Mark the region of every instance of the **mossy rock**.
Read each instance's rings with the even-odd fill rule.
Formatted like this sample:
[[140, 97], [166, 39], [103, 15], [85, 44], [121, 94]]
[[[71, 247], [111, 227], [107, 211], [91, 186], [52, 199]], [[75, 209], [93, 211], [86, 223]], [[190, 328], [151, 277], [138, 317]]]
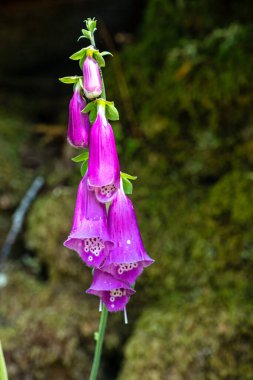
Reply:
[[118, 379], [123, 380], [129, 379], [134, 380], [144, 379], [149, 380], [164, 380], [168, 379], [179, 380], [219, 380], [223, 379], [240, 380], [252, 380], [252, 351], [250, 347], [253, 339], [252, 330], [253, 320], [249, 313], [251, 308], [246, 305], [234, 304], [224, 305], [207, 291], [194, 303], [183, 302], [176, 305], [165, 305], [165, 301], [162, 308], [146, 309], [137, 324], [135, 330], [126, 347], [124, 364]]
[[23, 158], [25, 144], [29, 137], [29, 129], [24, 127], [25, 122], [13, 116], [7, 116], [4, 112], [0, 110], [0, 129], [1, 133], [0, 146], [0, 158], [1, 164], [0, 187], [0, 244], [3, 242], [10, 227], [10, 214], [20, 201], [32, 181], [31, 173], [26, 169], [23, 168], [22, 156]]
[[50, 379], [63, 380], [87, 378], [90, 368], [94, 346], [93, 333], [97, 330], [99, 315], [96, 303], [92, 297], [85, 296], [84, 291], [73, 282], [58, 283], [48, 287], [48, 283], [41, 283], [27, 273], [15, 266], [7, 272], [8, 278], [8, 285], [0, 291], [1, 314], [0, 334], [5, 353], [9, 376], [17, 380], [30, 379], [42, 380]]
[[29, 173], [27, 170], [22, 169], [22, 154], [24, 151], [24, 145], [27, 141], [29, 136], [29, 128], [24, 128], [24, 121], [20, 119], [11, 116], [7, 116], [4, 112], [0, 112], [0, 127], [1, 133], [0, 148], [1, 170], [0, 185], [1, 191], [0, 196], [3, 192], [11, 197], [9, 207], [13, 206], [24, 190], [30, 178]]
[[83, 285], [88, 285], [88, 278], [90, 282], [88, 270], [80, 259], [76, 252], [66, 249], [63, 245], [70, 231], [74, 211], [76, 194], [74, 190], [60, 186], [37, 199], [29, 214], [27, 223], [26, 242], [28, 248], [35, 251], [40, 261], [47, 266], [50, 278], [57, 281], [62, 277], [71, 277]]

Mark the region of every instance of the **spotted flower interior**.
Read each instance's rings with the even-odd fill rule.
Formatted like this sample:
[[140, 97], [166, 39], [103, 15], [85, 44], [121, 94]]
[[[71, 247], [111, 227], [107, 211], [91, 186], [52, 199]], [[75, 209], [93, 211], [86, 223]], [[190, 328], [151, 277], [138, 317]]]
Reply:
[[97, 188], [96, 189], [95, 191], [97, 200], [104, 203], [112, 201], [118, 189], [113, 185], [115, 184], [111, 184], [109, 185], [108, 185]]
[[133, 262], [131, 263], [127, 263], [113, 264], [106, 266], [103, 267], [103, 271], [104, 270], [120, 280], [126, 281], [130, 284], [133, 285], [137, 278], [143, 271], [143, 266], [142, 262]]
[[87, 238], [80, 242], [79, 245], [81, 249], [80, 255], [83, 260], [85, 261], [88, 266], [99, 267], [102, 263], [104, 260], [106, 256], [108, 251], [107, 246], [109, 244], [99, 237], [93, 237], [91, 238]]
[[128, 294], [128, 289], [119, 288], [107, 292], [103, 292], [102, 299], [106, 306], [109, 311], [116, 311], [124, 309], [124, 308], [129, 300], [130, 294]]

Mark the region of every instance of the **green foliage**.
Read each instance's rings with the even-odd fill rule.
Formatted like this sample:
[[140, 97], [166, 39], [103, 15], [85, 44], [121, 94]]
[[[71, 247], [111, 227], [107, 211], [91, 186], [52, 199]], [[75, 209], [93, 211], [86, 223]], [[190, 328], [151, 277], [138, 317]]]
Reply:
[[[8, 285], [0, 292], [1, 312], [1, 317], [6, 323], [0, 326], [0, 333], [7, 360], [9, 376], [15, 379], [23, 379], [29, 374], [36, 380], [50, 379], [77, 380], [83, 376], [87, 379], [89, 372], [89, 366], [85, 364], [91, 360], [93, 345], [93, 331], [97, 328], [98, 316], [95, 306], [89, 303], [89, 299], [84, 297], [74, 282], [68, 281], [63, 288], [59, 283], [50, 287], [46, 284], [40, 283], [16, 266], [8, 271]], [[86, 341], [85, 345], [80, 343], [80, 339]]]
[[106, 104], [106, 115], [107, 119], [114, 121], [120, 120], [119, 119], [119, 114], [117, 108], [113, 105], [115, 104]]
[[8, 380], [8, 378], [6, 366], [3, 352], [1, 342], [0, 340], [0, 378], [3, 380]]
[[26, 243], [29, 248], [36, 251], [39, 259], [48, 267], [49, 272], [49, 276], [52, 281], [60, 281], [60, 279], [65, 277], [74, 278], [76, 282], [81, 281], [79, 284], [83, 284], [83, 269], [82, 262], [77, 258], [75, 253], [70, 251], [63, 247], [63, 243], [70, 229], [75, 203], [75, 191], [58, 187], [46, 196], [42, 197], [36, 202], [29, 215], [28, 222], [28, 229], [26, 237]]
[[[156, 261], [144, 274], [135, 287], [142, 295], [142, 307], [144, 311], [125, 349], [125, 360], [119, 379], [138, 379], [142, 377], [148, 380], [165, 379], [252, 379], [250, 347], [253, 341], [252, 330], [252, 304], [250, 275], [253, 269], [252, 208], [252, 170], [253, 134], [252, 127], [253, 111], [252, 72], [253, 56], [250, 48], [253, 32], [253, 26], [239, 22], [240, 12], [235, 17], [235, 21], [223, 24], [218, 22], [218, 16], [207, 14], [211, 2], [167, 2], [163, 0], [151, 0], [147, 9], [140, 42], [123, 52], [123, 60], [140, 127], [139, 132], [143, 138], [142, 149], [138, 151], [138, 160], [132, 160], [130, 170], [141, 174], [142, 180], [135, 189], [134, 200], [144, 241], [151, 255]], [[215, 2], [214, 9], [220, 5]]]
[[133, 190], [133, 186], [132, 184], [127, 178], [123, 177], [122, 179], [123, 183], [123, 187], [125, 194], [132, 194]]
[[59, 81], [63, 82], [61, 83], [70, 84], [75, 84], [79, 82], [79, 80], [83, 77], [77, 76], [68, 76], [70, 77], [65, 77], [59, 78]]
[[240, 310], [240, 303], [222, 304], [206, 289], [195, 302], [178, 305], [163, 306], [160, 310], [156, 308], [148, 309], [143, 313], [136, 326], [135, 331], [127, 346], [126, 353], [126, 361], [123, 367], [119, 380], [129, 379], [131, 373], [131, 380], [138, 380], [143, 377], [147, 380], [173, 379], [178, 380], [204, 380], [241, 379], [250, 380], [252, 376], [251, 367], [253, 358], [249, 343], [252, 339], [252, 309], [248, 308], [249, 316]]
[[74, 162], [78, 162], [76, 163], [80, 162], [87, 161], [89, 157], [89, 151], [87, 150], [77, 156], [73, 157], [72, 160]]

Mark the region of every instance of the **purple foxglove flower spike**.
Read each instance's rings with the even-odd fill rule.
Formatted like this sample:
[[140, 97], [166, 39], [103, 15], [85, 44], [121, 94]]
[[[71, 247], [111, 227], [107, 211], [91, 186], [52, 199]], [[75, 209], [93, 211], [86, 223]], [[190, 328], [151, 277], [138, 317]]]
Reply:
[[97, 61], [93, 58], [90, 56], [88, 54], [84, 61], [83, 68], [83, 84], [85, 96], [89, 99], [92, 99], [98, 97], [102, 92], [102, 81], [100, 72], [99, 67]]
[[88, 183], [91, 190], [95, 190], [96, 196], [99, 201], [104, 203], [112, 200], [120, 186], [120, 169], [115, 140], [112, 128], [105, 116], [105, 108], [103, 104], [98, 104], [98, 110], [97, 117], [91, 128], [90, 137], [90, 147], [88, 169]]
[[86, 105], [86, 102], [81, 95], [80, 86], [78, 85], [74, 88], [74, 92], [69, 105], [69, 116], [67, 138], [69, 144], [76, 148], [86, 148], [88, 145], [90, 128], [90, 124], [88, 115], [81, 112]]
[[77, 252], [85, 263], [89, 266], [99, 267], [104, 260], [108, 253], [109, 248], [113, 245], [109, 238], [107, 223], [107, 218], [105, 205], [97, 201], [94, 192], [88, 191], [87, 180], [87, 172], [81, 181], [78, 188], [73, 224], [69, 237], [64, 243], [65, 246]]
[[118, 280], [116, 279], [108, 273], [106, 273], [98, 269], [95, 269], [94, 274], [93, 281], [90, 288], [85, 293], [93, 294], [99, 297], [106, 306], [109, 312], [114, 312], [119, 311], [124, 309], [131, 295], [136, 292], [124, 281]]
[[125, 194], [122, 185], [120, 189], [117, 193], [109, 208], [108, 221], [108, 225], [110, 237], [114, 242], [114, 246], [110, 251], [101, 269], [111, 274], [116, 278], [126, 281], [133, 284], [138, 276], [142, 273], [143, 269], [154, 262], [147, 254], [143, 245], [134, 209], [131, 201]]

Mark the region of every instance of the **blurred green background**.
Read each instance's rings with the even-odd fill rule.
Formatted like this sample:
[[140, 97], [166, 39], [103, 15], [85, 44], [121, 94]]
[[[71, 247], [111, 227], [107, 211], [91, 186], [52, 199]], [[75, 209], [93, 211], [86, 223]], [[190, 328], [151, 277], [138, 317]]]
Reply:
[[81, 47], [84, 40], [76, 43], [84, 18], [96, 16], [99, 20], [97, 39], [99, 48], [114, 51], [114, 58], [107, 58], [105, 77], [108, 100], [114, 100], [120, 111], [121, 121], [113, 124], [123, 171], [138, 176], [132, 197], [147, 251], [156, 261], [140, 278], [128, 307], [130, 325], [124, 325], [122, 314], [110, 314], [99, 380], [253, 380], [253, 304], [252, 299], [253, 241], [253, 9], [251, 0], [172, 0], [164, 0], [22, 1], [1, 1], [0, 64], [0, 153], [1, 163], [0, 186], [0, 241], [2, 245], [11, 225], [11, 217], [35, 177], [41, 174], [45, 179], [45, 185], [30, 208], [21, 232], [5, 265], [8, 282], [0, 290], [0, 334], [11, 380], [79, 380], [88, 378], [94, 347], [93, 335], [97, 328], [99, 316], [97, 299], [84, 293], [91, 280], [91, 275], [75, 254], [62, 246], [71, 226], [77, 186], [80, 178], [79, 167], [69, 159], [77, 153], [66, 144], [66, 129], [71, 88], [58, 83], [57, 78], [80, 73], [77, 63], [68, 60], [68, 56]]

